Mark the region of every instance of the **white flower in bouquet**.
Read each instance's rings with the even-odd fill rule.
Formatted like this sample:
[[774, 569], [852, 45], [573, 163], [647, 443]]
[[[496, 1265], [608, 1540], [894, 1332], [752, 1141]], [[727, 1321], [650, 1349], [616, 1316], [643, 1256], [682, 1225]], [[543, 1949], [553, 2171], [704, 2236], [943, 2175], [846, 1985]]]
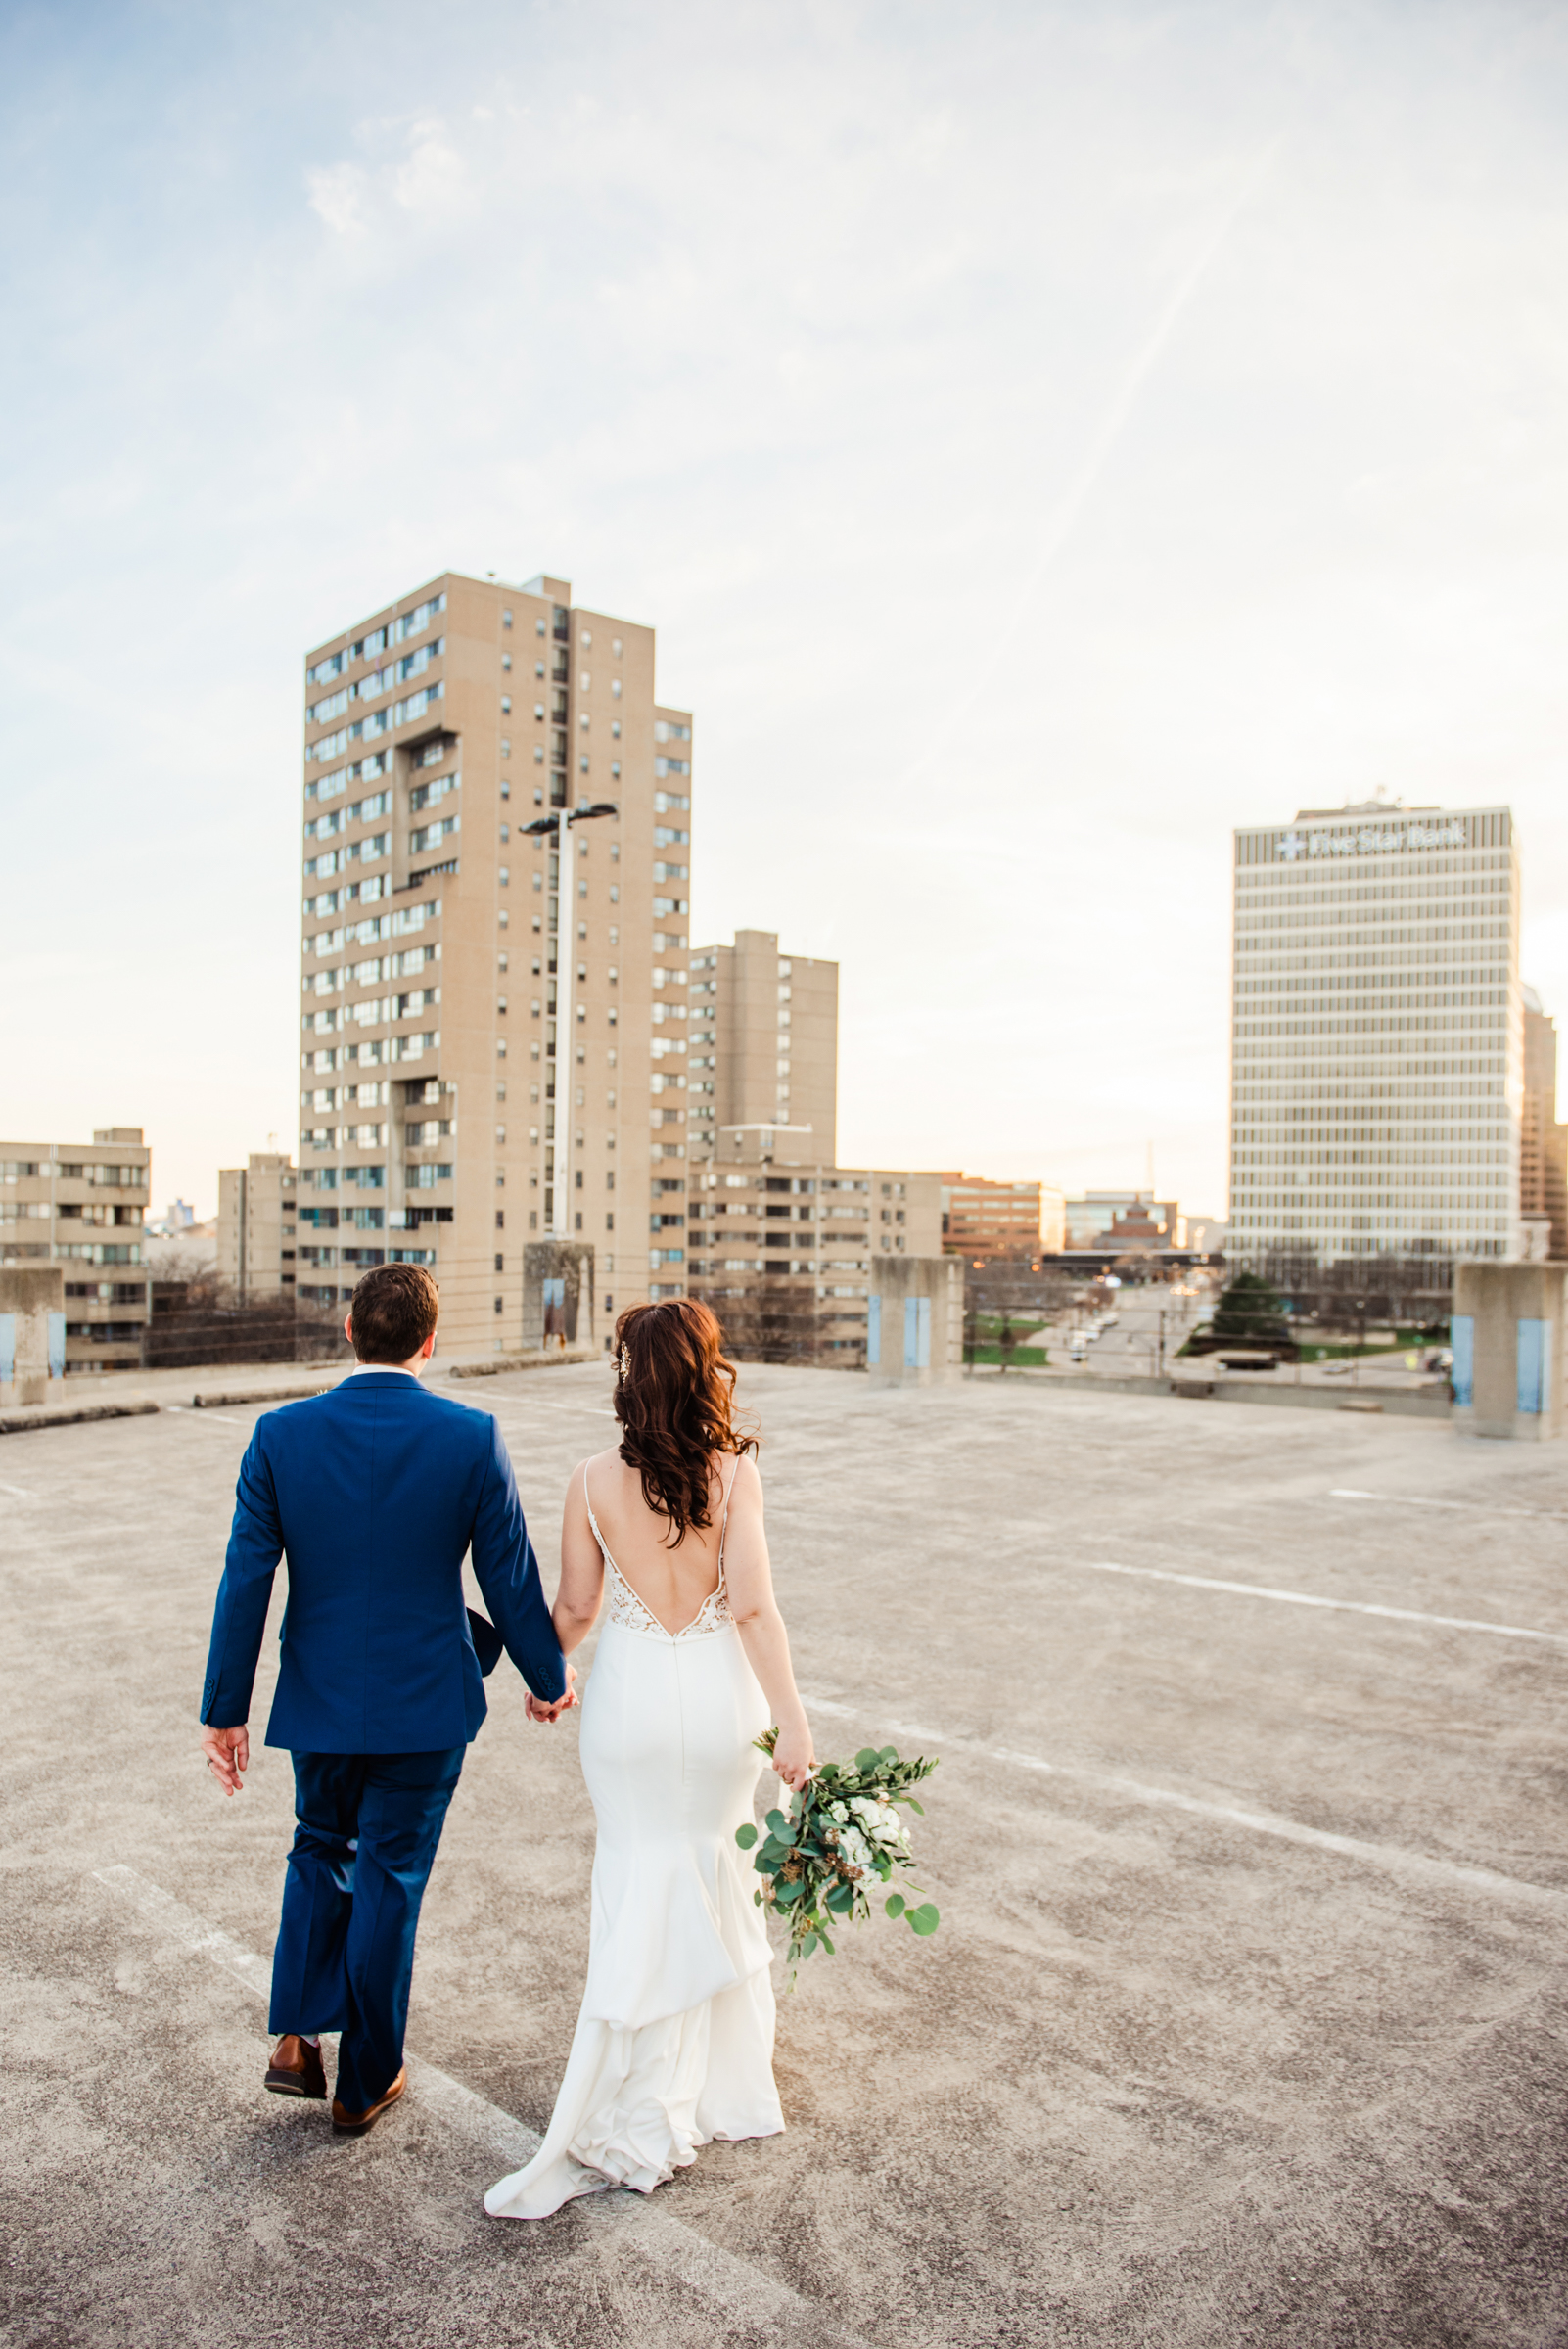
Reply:
[[[923, 1810], [909, 1789], [937, 1767], [936, 1759], [900, 1762], [895, 1748], [862, 1749], [852, 1763], [820, 1765], [804, 1790], [791, 1794], [788, 1811], [769, 1811], [766, 1836], [754, 1864], [762, 1883], [753, 1898], [788, 1923], [791, 1987], [801, 1960], [819, 1947], [834, 1955], [827, 1928], [834, 1920], [868, 1918], [870, 1888], [890, 1885], [895, 1869], [913, 1867], [909, 1830], [896, 1805]], [[923, 1895], [917, 1908], [902, 1893], [890, 1891], [883, 1904], [888, 1916], [902, 1916], [917, 1936], [926, 1938], [938, 1928], [939, 1911]], [[736, 1842], [749, 1851], [759, 1840], [759, 1829], [749, 1822], [736, 1830]], [[771, 1729], [756, 1742], [771, 1758], [778, 1731]]]

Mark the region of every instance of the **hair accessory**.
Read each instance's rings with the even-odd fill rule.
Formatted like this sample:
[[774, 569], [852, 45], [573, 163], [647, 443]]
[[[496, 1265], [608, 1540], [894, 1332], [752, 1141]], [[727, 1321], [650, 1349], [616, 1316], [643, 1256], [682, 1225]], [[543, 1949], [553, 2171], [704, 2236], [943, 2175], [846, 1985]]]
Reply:
[[620, 1378], [624, 1379], [629, 1376], [630, 1365], [628, 1349], [623, 1344], [620, 1351], [618, 1367]]

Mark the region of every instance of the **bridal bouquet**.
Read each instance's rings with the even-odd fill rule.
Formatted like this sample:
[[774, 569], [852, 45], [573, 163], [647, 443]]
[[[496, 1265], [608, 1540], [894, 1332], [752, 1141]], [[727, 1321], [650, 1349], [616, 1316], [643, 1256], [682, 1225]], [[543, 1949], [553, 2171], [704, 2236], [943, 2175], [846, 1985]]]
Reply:
[[[801, 1961], [820, 1947], [834, 1955], [829, 1923], [869, 1918], [871, 1890], [891, 1885], [895, 1870], [913, 1867], [908, 1827], [894, 1806], [901, 1804], [923, 1816], [923, 1808], [908, 1789], [935, 1771], [937, 1758], [903, 1762], [892, 1747], [860, 1750], [852, 1763], [820, 1765], [804, 1790], [790, 1794], [788, 1811], [767, 1813], [766, 1835], [753, 1865], [762, 1880], [755, 1902], [786, 1920], [790, 1932], [787, 1956], [792, 1987]], [[903, 1892], [890, 1891], [883, 1905], [888, 1915], [904, 1918], [916, 1936], [929, 1936], [939, 1927], [939, 1911], [911, 1885], [921, 1904], [913, 1907]], [[749, 1821], [736, 1831], [736, 1842], [747, 1851], [759, 1843], [759, 1829]], [[772, 1727], [755, 1742], [771, 1759], [778, 1731]]]

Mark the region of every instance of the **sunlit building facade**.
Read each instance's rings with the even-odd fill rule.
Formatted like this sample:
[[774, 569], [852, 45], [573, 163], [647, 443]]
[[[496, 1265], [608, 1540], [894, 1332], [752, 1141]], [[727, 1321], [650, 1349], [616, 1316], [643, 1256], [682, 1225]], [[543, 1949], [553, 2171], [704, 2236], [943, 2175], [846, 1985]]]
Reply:
[[1446, 1290], [1453, 1258], [1517, 1253], [1523, 1074], [1517, 848], [1507, 807], [1410, 808], [1381, 802], [1300, 812], [1291, 824], [1236, 831], [1229, 1256], [1292, 1286], [1336, 1266], [1352, 1283], [1398, 1292]]

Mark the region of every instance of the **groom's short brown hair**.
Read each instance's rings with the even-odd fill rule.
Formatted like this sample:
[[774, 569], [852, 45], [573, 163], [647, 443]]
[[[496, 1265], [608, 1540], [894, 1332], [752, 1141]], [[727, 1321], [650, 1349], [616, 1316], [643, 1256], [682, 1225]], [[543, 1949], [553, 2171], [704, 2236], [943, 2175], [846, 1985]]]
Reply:
[[438, 1315], [438, 1290], [430, 1272], [417, 1266], [392, 1264], [378, 1267], [363, 1275], [353, 1291], [350, 1309], [351, 1340], [359, 1361], [401, 1363], [413, 1358], [437, 1327]]

